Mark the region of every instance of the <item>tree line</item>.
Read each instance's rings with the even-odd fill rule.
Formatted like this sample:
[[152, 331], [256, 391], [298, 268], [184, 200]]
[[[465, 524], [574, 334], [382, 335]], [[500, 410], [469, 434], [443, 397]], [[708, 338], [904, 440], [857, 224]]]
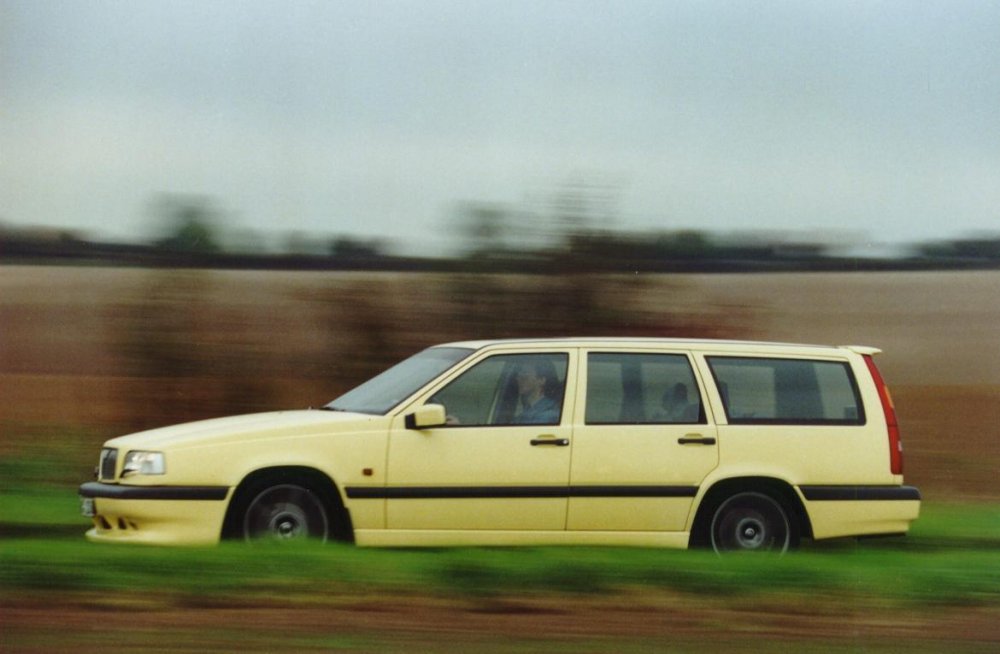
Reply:
[[[750, 233], [738, 238], [695, 229], [636, 232], [597, 226], [599, 222], [614, 223], [606, 217], [587, 214], [585, 201], [568, 202], [550, 215], [527, 215], [507, 207], [473, 203], [459, 208], [452, 231], [462, 238], [456, 253], [445, 256], [424, 256], [390, 253], [387, 242], [348, 235], [325, 238], [309, 237], [296, 232], [288, 235], [281, 251], [270, 251], [251, 235], [236, 244], [226, 242], [218, 212], [207, 197], [165, 196], [154, 202], [160, 235], [145, 243], [122, 243], [94, 240], [71, 230], [21, 230], [0, 226], [0, 263], [86, 264], [95, 263], [129, 266], [228, 269], [414, 271], [441, 272], [525, 273], [748, 272], [791, 271], [990, 269], [1000, 267], [1000, 235], [923, 243], [886, 255], [855, 255], [820, 242]], [[515, 235], [527, 225], [528, 239]]]

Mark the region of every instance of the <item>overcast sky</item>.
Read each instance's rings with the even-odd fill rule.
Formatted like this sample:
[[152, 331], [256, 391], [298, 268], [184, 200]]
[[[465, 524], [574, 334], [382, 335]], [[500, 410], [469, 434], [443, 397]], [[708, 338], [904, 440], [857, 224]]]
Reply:
[[448, 239], [456, 206], [470, 200], [538, 210], [567, 183], [602, 188], [617, 227], [631, 229], [782, 230], [865, 233], [870, 241], [910, 241], [1000, 230], [1000, 1], [791, 2], [462, 0], [386, 2], [0, 0], [0, 221], [11, 225], [67, 225], [97, 236], [139, 238], [151, 232], [150, 202], [157, 193], [205, 194], [229, 214], [231, 226], [322, 235], [353, 233], [442, 246]]

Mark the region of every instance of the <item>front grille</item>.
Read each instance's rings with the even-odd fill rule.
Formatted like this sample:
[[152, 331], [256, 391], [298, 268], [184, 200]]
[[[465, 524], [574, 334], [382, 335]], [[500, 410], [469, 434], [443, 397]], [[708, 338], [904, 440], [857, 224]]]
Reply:
[[116, 475], [117, 453], [117, 449], [113, 448], [105, 448], [101, 450], [99, 465], [99, 480], [106, 481], [113, 481]]

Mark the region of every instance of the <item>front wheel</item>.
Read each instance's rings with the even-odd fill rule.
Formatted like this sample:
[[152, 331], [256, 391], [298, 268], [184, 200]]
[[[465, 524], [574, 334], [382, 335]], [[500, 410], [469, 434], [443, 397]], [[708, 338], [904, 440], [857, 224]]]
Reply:
[[712, 518], [710, 529], [710, 536], [712, 547], [717, 553], [732, 552], [755, 552], [784, 553], [798, 539], [795, 526], [780, 503], [771, 496], [757, 492], [745, 492], [731, 496], [719, 505]]
[[243, 526], [244, 538], [248, 541], [300, 541], [308, 539], [315, 539], [321, 542], [326, 542], [329, 532], [329, 522], [327, 509], [319, 496], [310, 489], [292, 484], [284, 484], [265, 488], [250, 502], [244, 515]]

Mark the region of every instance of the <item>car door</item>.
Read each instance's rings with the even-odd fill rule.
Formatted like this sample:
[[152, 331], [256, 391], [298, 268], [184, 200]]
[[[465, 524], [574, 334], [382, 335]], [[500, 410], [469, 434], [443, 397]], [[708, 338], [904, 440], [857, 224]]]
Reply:
[[571, 495], [568, 508], [568, 530], [683, 531], [691, 504], [703, 479], [718, 465], [717, 432], [706, 403], [703, 389], [689, 355], [683, 352], [609, 351], [581, 352], [581, 382], [578, 389], [571, 471]]
[[[572, 430], [571, 423], [576, 360], [573, 349], [541, 349], [529, 351], [487, 354], [471, 362], [461, 373], [428, 392], [411, 407], [427, 404], [443, 404], [450, 424], [424, 430], [406, 429], [403, 419], [396, 420], [390, 434], [386, 496], [386, 524], [388, 529], [413, 530], [565, 530]], [[525, 399], [525, 390], [532, 390], [532, 397]]]

